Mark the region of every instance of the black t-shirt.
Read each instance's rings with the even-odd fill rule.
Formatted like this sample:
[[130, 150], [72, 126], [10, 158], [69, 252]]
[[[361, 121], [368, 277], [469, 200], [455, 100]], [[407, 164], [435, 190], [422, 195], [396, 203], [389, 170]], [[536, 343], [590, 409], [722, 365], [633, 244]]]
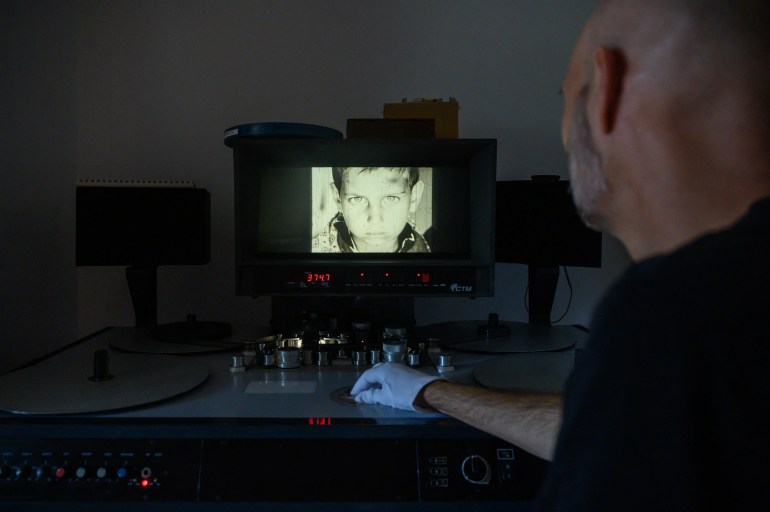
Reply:
[[770, 510], [770, 293], [770, 197], [755, 204], [748, 215], [728, 230], [706, 236], [668, 255], [652, 258], [629, 268], [598, 306], [592, 322], [592, 334], [585, 351], [580, 353], [566, 392], [564, 418], [553, 463], [535, 508], [539, 511], [611, 511]]

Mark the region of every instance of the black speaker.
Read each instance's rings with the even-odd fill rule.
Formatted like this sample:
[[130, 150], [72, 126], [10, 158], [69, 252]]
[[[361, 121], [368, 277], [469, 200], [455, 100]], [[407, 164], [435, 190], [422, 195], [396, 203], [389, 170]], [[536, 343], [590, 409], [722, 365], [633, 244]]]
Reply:
[[536, 176], [530, 181], [497, 181], [496, 186], [496, 243], [495, 258], [497, 262], [520, 263], [539, 266], [564, 266], [601, 267], [602, 238], [600, 233], [586, 227], [576, 210], [569, 189], [569, 182], [559, 180], [558, 176]]
[[76, 190], [76, 265], [81, 266], [126, 266], [126, 276], [138, 327], [157, 324], [157, 267], [161, 265], [201, 265], [210, 262], [210, 196], [207, 190], [192, 187], [120, 186], [78, 186]]
[[190, 187], [105, 187], [79, 186], [76, 190], [76, 264], [80, 266], [121, 266], [142, 265], [146, 266], [207, 264], [210, 260], [210, 196], [208, 190]]

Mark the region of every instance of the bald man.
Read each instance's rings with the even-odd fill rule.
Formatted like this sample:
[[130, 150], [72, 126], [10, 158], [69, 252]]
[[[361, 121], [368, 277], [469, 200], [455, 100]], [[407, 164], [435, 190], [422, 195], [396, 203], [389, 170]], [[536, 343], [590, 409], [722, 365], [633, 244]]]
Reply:
[[441, 411], [554, 462], [535, 508], [541, 510], [681, 511], [686, 510], [770, 510], [770, 324], [765, 317], [770, 303], [770, 4], [767, 0], [610, 0], [599, 2], [578, 39], [563, 86], [565, 106], [561, 133], [568, 153], [574, 200], [586, 223], [622, 240], [635, 262], [602, 300], [593, 316], [591, 339], [567, 386], [564, 397], [497, 392], [437, 379], [398, 365], [384, 364], [364, 373], [352, 390], [359, 402]]

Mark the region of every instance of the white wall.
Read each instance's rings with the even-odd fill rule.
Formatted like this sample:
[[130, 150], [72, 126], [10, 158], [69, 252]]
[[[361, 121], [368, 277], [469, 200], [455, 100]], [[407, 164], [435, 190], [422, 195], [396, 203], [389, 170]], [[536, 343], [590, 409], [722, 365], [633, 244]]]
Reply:
[[[76, 178], [191, 179], [212, 194], [212, 263], [202, 266], [159, 268], [159, 321], [180, 321], [189, 312], [201, 318], [267, 324], [270, 310], [265, 299], [236, 298], [233, 293], [232, 152], [222, 144], [222, 130], [238, 123], [271, 121], [306, 122], [344, 129], [347, 118], [380, 117], [383, 103], [407, 97], [456, 97], [460, 103], [460, 136], [498, 138], [498, 179], [516, 179], [544, 173], [567, 175], [559, 134], [561, 103], [558, 93], [573, 43], [593, 0], [404, 0], [382, 1], [348, 0], [156, 0], [148, 1], [74, 1], [62, 16], [48, 15], [42, 21], [33, 13], [40, 2], [10, 2], [10, 9], [22, 11], [21, 27], [43, 24], [50, 29], [36, 42], [40, 55], [31, 55], [22, 71], [62, 68], [59, 116], [69, 130], [58, 150], [76, 164], [54, 168], [44, 162], [29, 161], [20, 148], [9, 148], [27, 169], [50, 174], [67, 186], [48, 190], [33, 200], [63, 207], [59, 223], [68, 231], [49, 255], [62, 269], [54, 280], [68, 290], [77, 285], [77, 306], [60, 296], [50, 310], [62, 310], [57, 322], [63, 333], [77, 314], [80, 335], [107, 325], [131, 325], [131, 308], [122, 268], [72, 268], [71, 222], [73, 189], [69, 184]], [[522, 305], [526, 279], [525, 266], [498, 265], [497, 294], [492, 299], [420, 299], [417, 303], [418, 323], [483, 318], [493, 310], [503, 319], [526, 319]], [[604, 288], [627, 263], [625, 254], [614, 241], [607, 242], [604, 269], [572, 269], [575, 296], [566, 322], [587, 323], [589, 311]], [[2, 268], [10, 289], [27, 293], [47, 277], [41, 274], [29, 282]], [[35, 95], [19, 87], [11, 91], [24, 105], [35, 104]], [[25, 206], [19, 206], [13, 223], [30, 213]], [[567, 299], [560, 289], [554, 316]], [[31, 185], [22, 191], [25, 198], [39, 194]], [[29, 234], [29, 241], [45, 240], [42, 234]], [[10, 342], [2, 339], [0, 350], [9, 352]], [[25, 107], [9, 106], [18, 118]], [[18, 259], [28, 253], [18, 248], [12, 250]], [[57, 32], [75, 38], [61, 42]], [[44, 115], [33, 123], [46, 125]], [[16, 195], [2, 189], [3, 198]]]

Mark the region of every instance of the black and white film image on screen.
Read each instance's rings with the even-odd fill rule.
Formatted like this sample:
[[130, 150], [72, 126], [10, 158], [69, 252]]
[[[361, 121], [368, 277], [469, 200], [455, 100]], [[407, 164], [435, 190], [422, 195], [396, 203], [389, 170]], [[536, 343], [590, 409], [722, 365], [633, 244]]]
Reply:
[[431, 253], [430, 245], [423, 235], [430, 230], [433, 223], [433, 169], [429, 167], [348, 167], [342, 168], [312, 167], [312, 236], [311, 251], [315, 253]]

